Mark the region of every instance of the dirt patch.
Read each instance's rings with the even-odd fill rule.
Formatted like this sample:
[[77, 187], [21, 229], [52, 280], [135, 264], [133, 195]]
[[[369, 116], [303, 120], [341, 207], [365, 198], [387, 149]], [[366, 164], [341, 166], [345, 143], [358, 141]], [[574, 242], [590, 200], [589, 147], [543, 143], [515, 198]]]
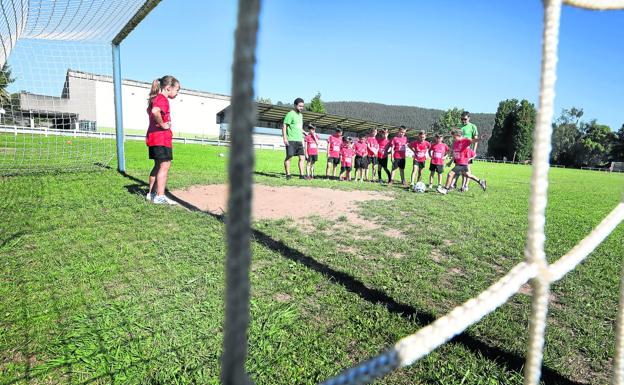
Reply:
[[431, 253], [430, 254], [434, 262], [438, 263], [441, 262], [444, 257], [443, 253], [437, 248], [434, 247], [431, 251]]
[[[252, 216], [254, 220], [287, 218], [295, 218], [298, 222], [305, 223], [304, 219], [314, 215], [333, 220], [343, 217], [349, 222], [364, 229], [377, 229], [378, 225], [357, 215], [357, 202], [372, 200], [391, 200], [391, 197], [380, 192], [368, 191], [344, 191], [325, 188], [301, 187], [276, 187], [254, 184], [253, 191]], [[216, 214], [223, 214], [227, 207], [228, 191], [227, 185], [212, 185], [194, 186], [184, 190], [171, 191], [173, 195], [203, 210]]]
[[383, 232], [383, 234], [391, 238], [393, 238], [400, 239], [405, 237], [405, 236], [401, 231], [394, 229], [388, 229]]
[[[533, 292], [532, 285], [531, 287], [530, 283], [524, 283], [520, 288], [518, 292], [519, 293], [523, 295], [530, 296], [532, 296]], [[555, 305], [555, 306], [559, 305], [557, 295], [550, 291], [549, 294], [549, 303], [551, 306]]]
[[279, 293], [275, 295], [274, 298], [276, 301], [284, 303], [284, 302], [288, 302], [291, 300], [291, 296], [287, 294], [283, 293]]

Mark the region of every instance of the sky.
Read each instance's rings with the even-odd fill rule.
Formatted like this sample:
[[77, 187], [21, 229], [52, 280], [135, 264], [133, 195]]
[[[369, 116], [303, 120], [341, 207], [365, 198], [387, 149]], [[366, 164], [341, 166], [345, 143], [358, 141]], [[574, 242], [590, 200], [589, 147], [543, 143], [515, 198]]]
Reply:
[[[541, 0], [455, 1], [448, 0], [410, 1], [388, 0], [310, 0], [306, 1], [266, 0], [262, 2], [258, 44], [255, 89], [258, 96], [290, 104], [298, 96], [308, 101], [319, 91], [323, 101], [359, 101], [442, 109], [457, 107], [473, 112], [495, 112], [500, 101], [512, 98], [538, 103], [543, 11]], [[172, 73], [181, 81], [182, 87], [229, 95], [231, 87], [231, 70], [237, 2], [233, 0], [163, 0], [121, 44], [122, 78], [147, 81]], [[595, 119], [617, 131], [624, 123], [624, 11], [590, 11], [564, 6], [561, 22], [555, 117], [565, 108], [577, 107], [584, 110], [583, 121]]]

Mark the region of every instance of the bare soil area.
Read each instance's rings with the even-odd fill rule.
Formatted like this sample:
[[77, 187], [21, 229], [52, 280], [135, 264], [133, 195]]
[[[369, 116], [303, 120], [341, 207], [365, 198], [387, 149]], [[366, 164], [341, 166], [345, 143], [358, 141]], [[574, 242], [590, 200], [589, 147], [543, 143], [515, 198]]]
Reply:
[[[344, 216], [353, 224], [369, 228], [378, 228], [375, 224], [357, 215], [357, 202], [372, 200], [388, 200], [393, 199], [388, 195], [380, 192], [370, 191], [344, 191], [325, 188], [303, 187], [276, 187], [254, 184], [253, 193], [252, 214], [253, 220], [291, 218], [299, 220], [315, 215], [334, 220]], [[184, 190], [178, 190], [170, 192], [175, 196], [203, 210], [216, 214], [222, 214], [227, 210], [228, 186], [223, 184], [211, 185], [194, 186]]]

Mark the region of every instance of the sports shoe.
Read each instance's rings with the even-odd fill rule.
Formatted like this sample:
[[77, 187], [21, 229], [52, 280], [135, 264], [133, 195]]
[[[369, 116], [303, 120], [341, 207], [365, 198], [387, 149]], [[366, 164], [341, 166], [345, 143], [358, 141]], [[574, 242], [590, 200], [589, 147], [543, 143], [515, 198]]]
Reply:
[[432, 189], [433, 188], [433, 184], [429, 184], [428, 187], [428, 189]]
[[285, 176], [286, 180], [289, 180], [293, 177], [289, 174], [288, 174]]
[[157, 204], [175, 205], [179, 204], [178, 203], [174, 201], [163, 195], [164, 196], [155, 196], [152, 203]]
[[448, 192], [449, 191], [445, 188], [440, 186], [439, 185], [436, 191], [441, 194], [446, 195]]
[[301, 180], [303, 180], [307, 178], [303, 175], [300, 175], [299, 178]]
[[467, 187], [461, 187], [459, 190], [459, 192], [468, 192], [469, 190], [470, 189], [466, 186]]
[[150, 202], [153, 201], [153, 200], [156, 195], [155, 193], [149, 193], [145, 195], [145, 200]]
[[485, 179], [481, 179], [483, 180], [480, 180], [479, 184], [483, 190], [484, 191], [486, 191], [487, 187], [487, 183]]

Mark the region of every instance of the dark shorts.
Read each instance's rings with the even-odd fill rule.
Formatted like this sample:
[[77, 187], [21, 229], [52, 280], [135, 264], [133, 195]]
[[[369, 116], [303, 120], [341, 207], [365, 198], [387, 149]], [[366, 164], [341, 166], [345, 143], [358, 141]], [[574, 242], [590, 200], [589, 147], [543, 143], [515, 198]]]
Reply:
[[425, 162], [417, 162], [415, 159], [414, 162], [413, 167], [415, 168], [417, 164], [419, 169], [424, 169], [425, 167]]
[[384, 168], [387, 168], [388, 160], [388, 158], [378, 158], [378, 164]]
[[148, 149], [149, 159], [160, 161], [171, 161], [173, 158], [172, 152], [172, 148], [163, 146], [150, 146]]
[[341, 173], [346, 171], [349, 172], [351, 171], [352, 167], [350, 166], [342, 166], [341, 169], [340, 173], [341, 171]]
[[406, 169], [405, 168], [405, 159], [393, 159], [392, 168], [392, 170], [394, 170], [398, 168], [402, 170]]
[[340, 158], [338, 157], [328, 157], [327, 160], [328, 163], [332, 163], [332, 164], [336, 165], [340, 164]]
[[318, 159], [318, 155], [308, 155], [307, 161], [310, 163], [314, 164]]
[[367, 157], [357, 156], [355, 158], [355, 169], [366, 169], [368, 166], [368, 161]]
[[440, 165], [430, 164], [429, 170], [432, 172], [437, 172], [438, 174], [442, 174], [444, 171], [444, 165]]
[[294, 156], [303, 156], [304, 154], [303, 142], [289, 142], [288, 146], [286, 148], [286, 159], [288, 159]]
[[456, 174], [462, 174], [466, 172], [468, 172], [468, 166], [466, 165], [455, 165], [455, 167], [451, 170]]
[[378, 158], [375, 156], [369, 156], [368, 159], [368, 164], [377, 165], [378, 163]]

